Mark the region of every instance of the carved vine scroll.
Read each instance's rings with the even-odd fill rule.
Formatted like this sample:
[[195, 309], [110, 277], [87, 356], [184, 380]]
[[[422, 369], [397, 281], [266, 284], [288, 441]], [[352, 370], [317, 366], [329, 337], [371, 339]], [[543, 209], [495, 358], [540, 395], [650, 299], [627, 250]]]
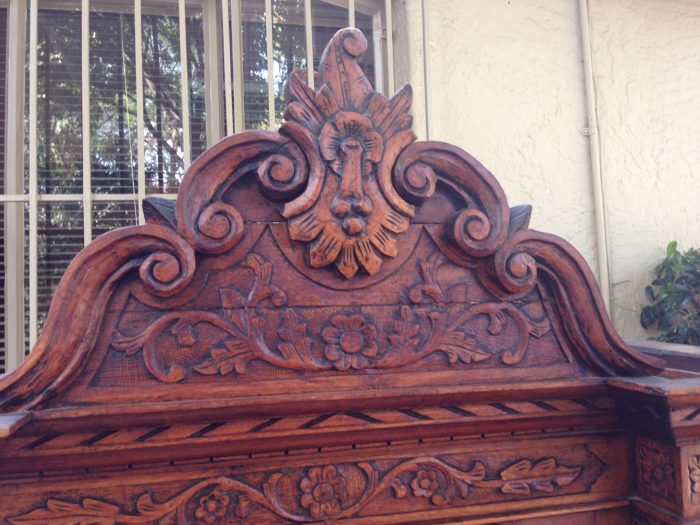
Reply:
[[334, 520], [355, 516], [383, 493], [390, 491], [394, 499], [423, 498], [438, 507], [449, 506], [457, 500], [467, 500], [479, 491], [496, 492], [503, 500], [508, 497], [525, 498], [553, 494], [570, 485], [580, 476], [585, 467], [562, 465], [555, 458], [521, 459], [503, 467], [494, 475], [490, 475], [485, 463], [476, 460], [467, 469], [436, 457], [426, 456], [403, 461], [389, 470], [381, 470], [370, 461], [351, 464], [313, 466], [304, 470], [296, 484], [290, 486], [282, 483], [290, 478], [290, 473], [276, 472], [266, 476], [260, 488], [240, 478], [222, 476], [199, 481], [166, 500], [158, 501], [148, 492], [139, 495], [132, 511], [112, 502], [86, 497], [79, 502], [49, 497], [44, 506], [8, 520], [13, 524], [45, 524], [73, 522], [78, 523], [152, 523], [156, 520], [177, 519], [176, 523], [219, 523], [228, 518], [237, 518], [244, 523], [256, 523], [255, 510], [264, 509], [289, 523], [301, 523]]
[[[273, 314], [257, 315], [256, 308], [265, 302], [278, 309], [286, 306], [287, 296], [282, 288], [272, 283], [273, 270], [271, 264], [258, 254], [248, 254], [241, 266], [254, 274], [252, 289], [245, 291], [230, 287], [219, 289], [221, 305], [218, 310], [179, 310], [167, 313], [135, 335], [118, 334], [111, 346], [131, 357], [142, 349], [145, 366], [159, 381], [174, 382], [182, 380], [189, 371], [178, 363], [163, 363], [159, 350], [159, 337], [166, 335], [176, 338], [180, 349], [176, 354], [185, 354], [197, 341], [197, 325], [210, 325], [221, 334], [220, 343], [214, 344], [208, 356], [193, 367], [192, 372], [205, 375], [245, 374], [249, 361], [260, 360], [280, 368], [303, 371], [398, 368], [419, 361], [435, 353], [443, 353], [450, 363], [470, 364], [492, 359], [496, 354], [504, 365], [516, 365], [523, 359], [532, 337], [539, 338], [551, 329], [547, 318], [535, 319], [516, 304], [507, 302], [488, 302], [471, 305], [455, 313], [448, 310], [446, 293], [437, 277], [437, 271], [441, 263], [438, 254], [421, 263], [423, 282], [407, 291], [409, 304], [397, 305], [395, 318], [386, 320], [355, 311], [343, 311], [331, 315], [320, 333], [310, 333], [299, 308], [285, 308], [278, 325]], [[497, 337], [508, 323], [514, 323], [517, 335], [514, 348], [500, 351], [488, 348], [477, 337], [463, 328], [468, 322], [478, 316], [488, 319], [488, 332]], [[425, 304], [429, 310], [422, 309], [417, 318], [410, 305]], [[271, 347], [266, 336], [271, 330], [276, 333], [276, 344]]]

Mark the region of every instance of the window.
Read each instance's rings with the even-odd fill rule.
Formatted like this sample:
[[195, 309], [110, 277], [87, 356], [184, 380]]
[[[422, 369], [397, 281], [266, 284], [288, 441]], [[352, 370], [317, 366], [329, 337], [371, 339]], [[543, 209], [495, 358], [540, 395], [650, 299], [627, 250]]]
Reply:
[[51, 297], [70, 260], [84, 245], [107, 230], [142, 222], [141, 198], [153, 194], [174, 199], [189, 162], [224, 135], [248, 129], [276, 129], [283, 117], [283, 85], [293, 68], [317, 67], [325, 43], [341, 26], [356, 25], [367, 35], [370, 47], [361, 64], [380, 92], [392, 89], [387, 72], [392, 70], [384, 39], [391, 34], [390, 0], [4, 0], [0, 0], [0, 185], [0, 232], [3, 249], [0, 253], [0, 271], [4, 285], [0, 289], [0, 372], [15, 367], [32, 346], [48, 313]]

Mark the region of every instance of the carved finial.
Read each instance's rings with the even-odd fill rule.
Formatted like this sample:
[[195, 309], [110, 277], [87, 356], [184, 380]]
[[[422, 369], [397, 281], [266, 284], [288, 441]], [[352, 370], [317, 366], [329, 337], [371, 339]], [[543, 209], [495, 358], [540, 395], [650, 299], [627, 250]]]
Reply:
[[[289, 103], [282, 132], [291, 136], [299, 143], [309, 145], [305, 149], [312, 170], [304, 193], [284, 206], [283, 214], [288, 220], [291, 239], [309, 243], [309, 263], [316, 268], [334, 263], [341, 274], [349, 280], [361, 268], [371, 275], [380, 270], [383, 256], [395, 257], [398, 252], [395, 236], [407, 230], [416, 205], [431, 196], [435, 187], [435, 175], [428, 166], [419, 176], [401, 174], [395, 188], [391, 175], [398, 153], [416, 138], [410, 130], [412, 119], [408, 112], [412, 97], [410, 86], [405, 84], [390, 100], [375, 91], [357, 62], [357, 57], [367, 49], [367, 40], [358, 29], [348, 28], [338, 31], [326, 48], [321, 59], [318, 90], [314, 91], [304, 81], [300, 71], [290, 75], [288, 90]], [[409, 187], [414, 179], [418, 180], [419, 188]]]

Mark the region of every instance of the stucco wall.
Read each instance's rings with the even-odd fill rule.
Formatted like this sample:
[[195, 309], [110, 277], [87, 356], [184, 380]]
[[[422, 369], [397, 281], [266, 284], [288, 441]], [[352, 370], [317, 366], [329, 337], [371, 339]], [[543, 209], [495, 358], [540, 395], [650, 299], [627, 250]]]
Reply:
[[[396, 57], [398, 78], [412, 82], [416, 91], [416, 127], [419, 135], [458, 144], [481, 160], [503, 185], [511, 205], [526, 202], [534, 205], [532, 227], [561, 235], [581, 251], [597, 275], [596, 241], [588, 138], [581, 131], [587, 126], [581, 27], [577, 0], [394, 0], [397, 17], [397, 49], [406, 55]], [[643, 336], [637, 313], [644, 302], [643, 289], [668, 240], [678, 239], [682, 247], [700, 246], [700, 4], [692, 0], [589, 0], [591, 48], [600, 137], [613, 317], [625, 337]]]
[[613, 314], [616, 324], [623, 334], [633, 336], [645, 334], [638, 322], [639, 305], [645, 302], [643, 288], [650, 280], [650, 272], [662, 256], [667, 242], [676, 238], [682, 248], [700, 247], [700, 2], [692, 0], [589, 0], [594, 74], [597, 88], [602, 167], [608, 220]]

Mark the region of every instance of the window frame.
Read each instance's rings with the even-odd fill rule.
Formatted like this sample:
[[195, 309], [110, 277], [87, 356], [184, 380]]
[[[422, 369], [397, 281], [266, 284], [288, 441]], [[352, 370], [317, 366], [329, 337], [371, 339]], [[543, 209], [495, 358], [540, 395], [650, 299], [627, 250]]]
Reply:
[[[0, 204], [5, 205], [5, 340], [4, 351], [6, 372], [14, 368], [25, 358], [25, 348], [32, 348], [38, 336], [38, 217], [40, 202], [82, 202], [84, 246], [92, 240], [92, 204], [98, 202], [137, 201], [139, 225], [144, 223], [143, 200], [148, 194], [145, 177], [143, 57], [136, 52], [138, 176], [137, 193], [96, 193], [92, 191], [90, 163], [83, 164], [83, 185], [81, 193], [65, 193], [39, 194], [37, 166], [37, 48], [39, 0], [0, 0], [0, 7], [7, 7], [7, 50], [5, 191], [0, 196]], [[133, 14], [135, 21], [135, 49], [143, 48], [142, 16], [153, 14], [171, 13], [175, 6], [178, 12], [181, 58], [187, 45], [185, 16], [201, 11], [204, 26], [206, 135], [208, 145], [214, 144], [225, 135], [244, 130], [243, 66], [241, 0], [51, 0], [50, 8], [81, 12], [81, 96], [83, 159], [91, 156], [90, 105], [90, 13], [95, 10]], [[322, 0], [327, 3], [348, 9], [348, 25], [354, 25], [357, 11], [372, 17], [375, 77], [378, 91], [391, 94], [394, 90], [392, 30], [391, 0]], [[307, 65], [314, 63], [313, 39], [312, 0], [303, 0]], [[265, 7], [268, 71], [274, 71], [273, 43], [272, 0], [259, 0]], [[185, 73], [181, 83], [183, 134], [189, 135], [189, 83]], [[275, 73], [268, 75], [268, 108], [271, 128], [275, 128]], [[25, 166], [25, 105], [29, 104], [29, 166]], [[25, 299], [25, 227], [28, 231], [28, 266], [29, 294]], [[25, 92], [26, 51], [29, 42], [29, 94]], [[185, 171], [190, 163], [191, 145], [187, 137], [184, 157]], [[178, 193], [158, 193], [159, 197], [175, 199]], [[313, 67], [308, 67], [308, 83], [313, 87]], [[28, 336], [25, 315], [26, 305], [29, 311]], [[29, 169], [29, 183], [25, 188], [25, 171]]]

